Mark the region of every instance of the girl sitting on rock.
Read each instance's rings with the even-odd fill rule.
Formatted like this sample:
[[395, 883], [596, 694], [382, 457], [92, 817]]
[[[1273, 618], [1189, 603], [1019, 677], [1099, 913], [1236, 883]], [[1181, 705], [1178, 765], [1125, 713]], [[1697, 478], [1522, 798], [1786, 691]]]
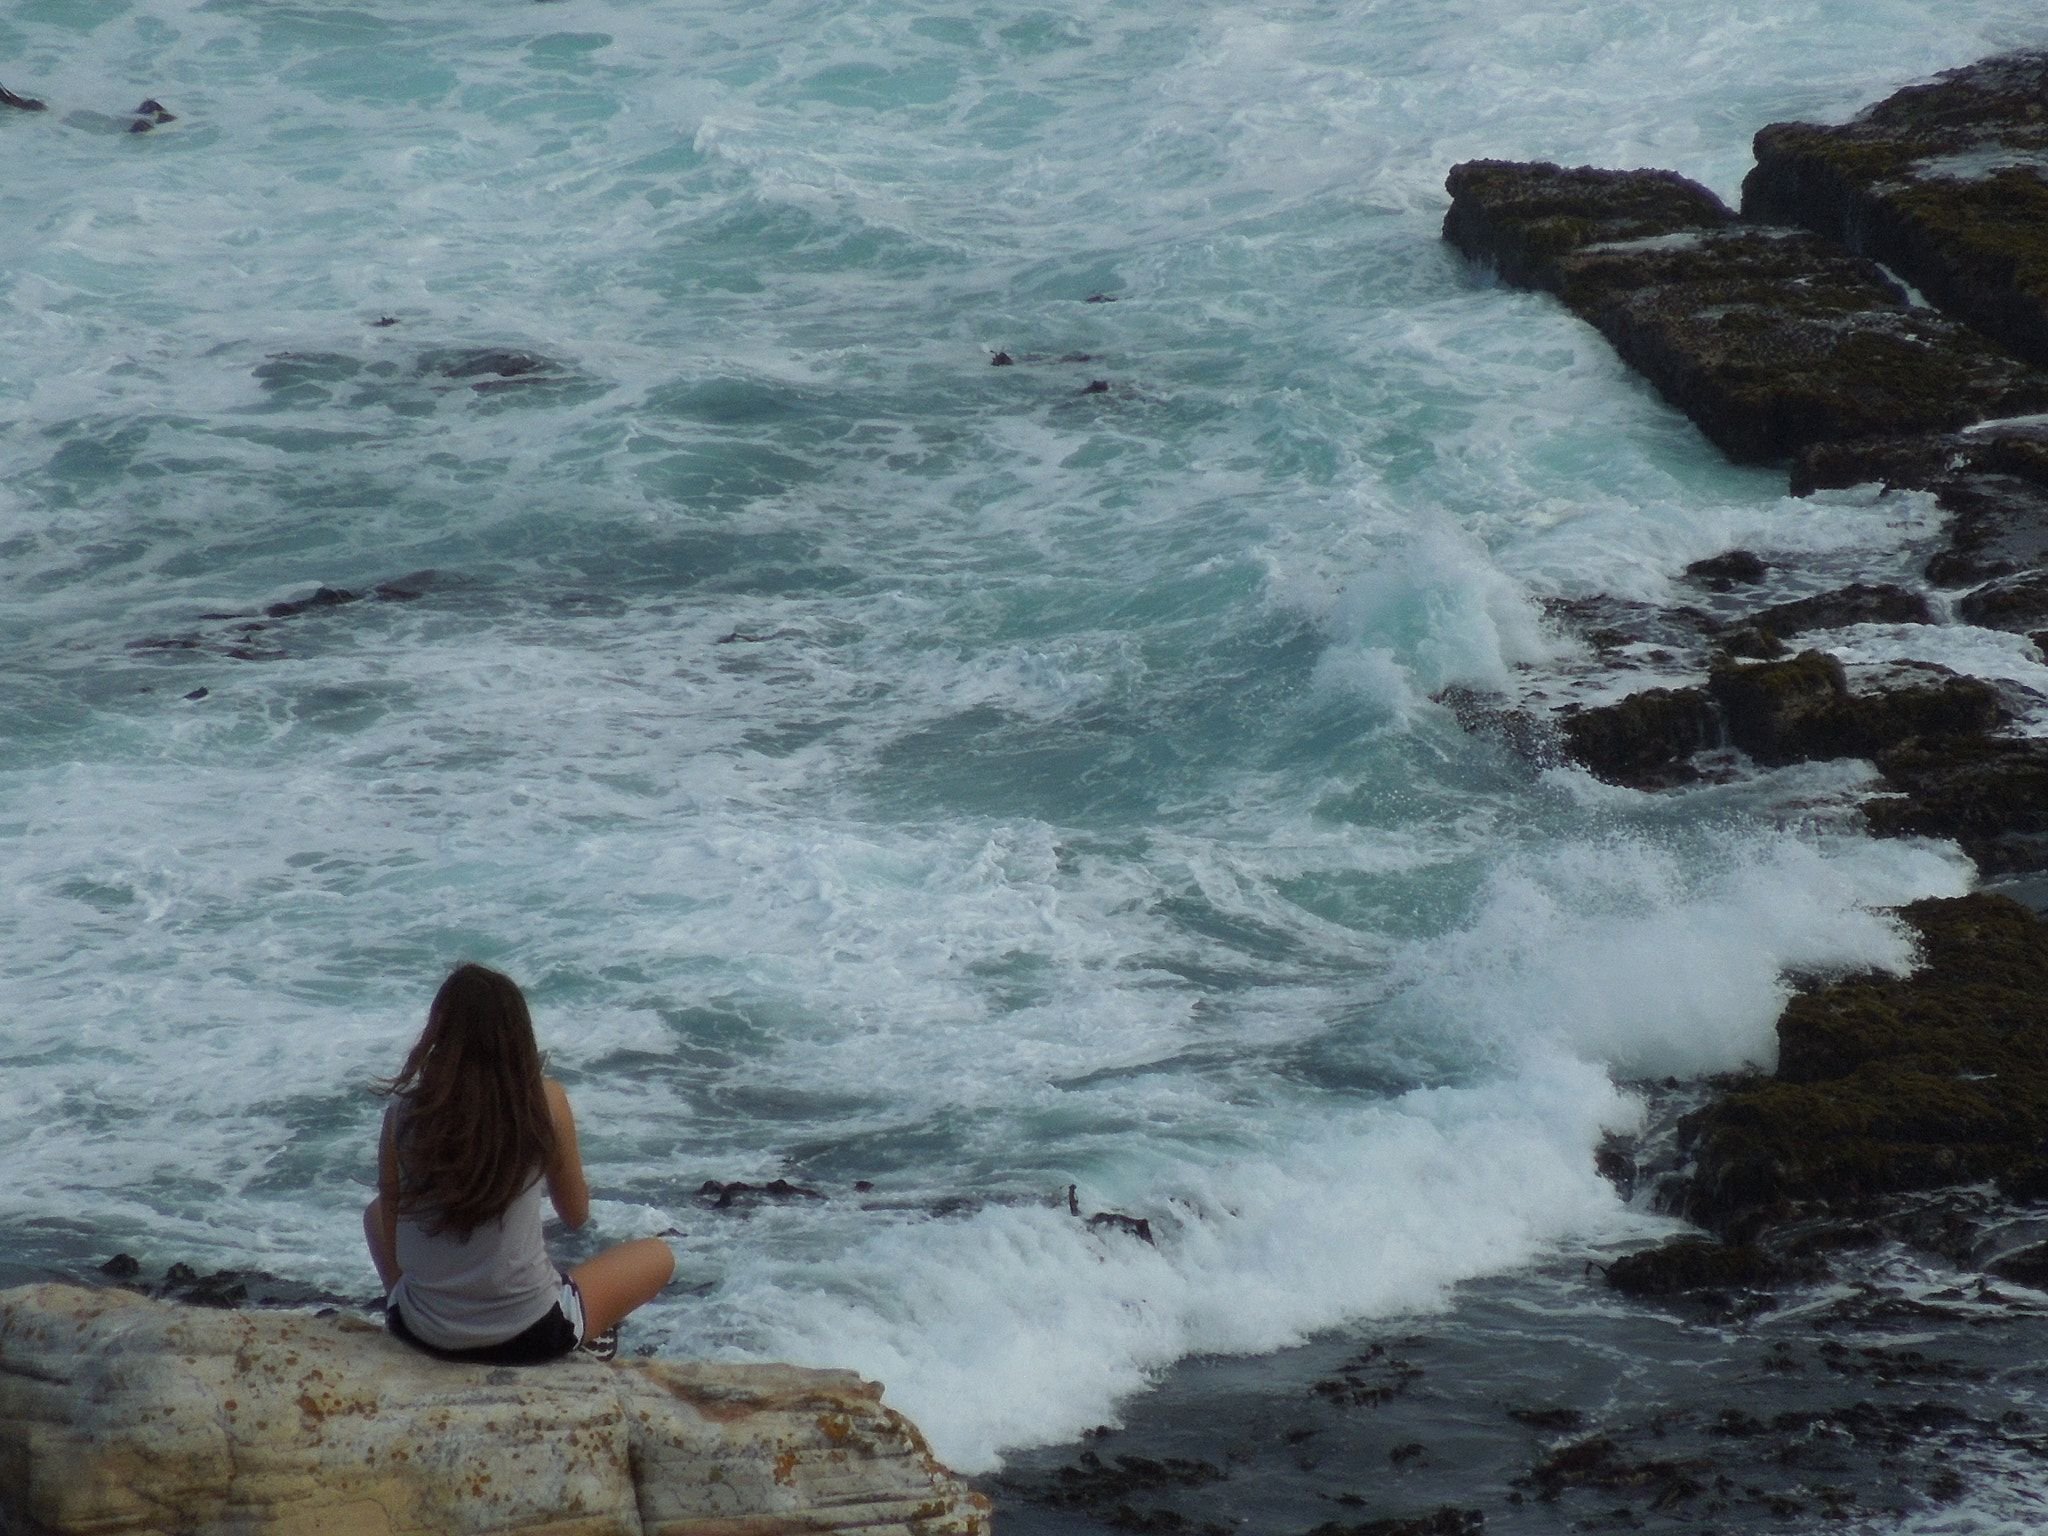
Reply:
[[528, 1006], [514, 981], [481, 965], [465, 963], [450, 973], [433, 1000], [425, 1028], [397, 1076], [377, 1088], [390, 1098], [379, 1147], [379, 1194], [365, 1210], [365, 1234], [387, 1296], [387, 1326], [395, 1336], [444, 1358], [498, 1364], [537, 1364], [580, 1348], [609, 1360], [617, 1351], [617, 1324], [669, 1282], [675, 1261], [665, 1242], [653, 1237], [618, 1244], [562, 1275], [549, 1259], [542, 1236], [541, 1194], [570, 1228], [581, 1227], [589, 1216], [589, 1198], [567, 1096], [558, 1082], [543, 1078]]

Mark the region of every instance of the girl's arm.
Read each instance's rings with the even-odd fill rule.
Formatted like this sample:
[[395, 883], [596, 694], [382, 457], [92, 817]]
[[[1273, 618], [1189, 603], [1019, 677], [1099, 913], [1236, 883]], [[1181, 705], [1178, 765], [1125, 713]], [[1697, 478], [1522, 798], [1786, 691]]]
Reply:
[[557, 1141], [554, 1157], [545, 1174], [549, 1199], [560, 1218], [571, 1228], [580, 1228], [589, 1218], [589, 1193], [580, 1158], [573, 1117], [565, 1091], [556, 1080], [543, 1080]]

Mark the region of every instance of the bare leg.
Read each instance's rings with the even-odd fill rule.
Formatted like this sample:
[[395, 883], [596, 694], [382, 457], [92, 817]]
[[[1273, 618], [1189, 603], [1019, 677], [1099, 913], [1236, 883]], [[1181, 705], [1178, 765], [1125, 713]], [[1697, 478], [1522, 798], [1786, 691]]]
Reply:
[[380, 1196], [371, 1201], [364, 1211], [364, 1232], [371, 1256], [379, 1274], [380, 1281], [387, 1296], [401, 1273], [395, 1254], [390, 1244]]
[[620, 1322], [628, 1314], [655, 1296], [674, 1274], [674, 1256], [666, 1243], [657, 1238], [645, 1238], [616, 1245], [569, 1271], [581, 1295], [585, 1314], [584, 1337], [586, 1341]]

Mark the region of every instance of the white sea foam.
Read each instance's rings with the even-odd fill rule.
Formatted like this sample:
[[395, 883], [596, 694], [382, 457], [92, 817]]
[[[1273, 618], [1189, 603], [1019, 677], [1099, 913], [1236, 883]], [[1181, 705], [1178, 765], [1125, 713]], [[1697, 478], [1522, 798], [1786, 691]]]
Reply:
[[1634, 1113], [1596, 1070], [1558, 1065], [1509, 1087], [1421, 1090], [1382, 1106], [1340, 1114], [1336, 1127], [1290, 1139], [1283, 1156], [1184, 1157], [1088, 1193], [1153, 1221], [1152, 1245], [1113, 1230], [1091, 1231], [1058, 1209], [1006, 1208], [938, 1226], [892, 1227], [860, 1243], [824, 1276], [813, 1268], [743, 1260], [720, 1297], [720, 1312], [758, 1330], [758, 1346], [799, 1359], [849, 1361], [888, 1380], [896, 1400], [914, 1407], [943, 1457], [970, 1469], [992, 1466], [1000, 1449], [1051, 1433], [1066, 1438], [1103, 1419], [1154, 1370], [1191, 1351], [1252, 1352], [1287, 1346], [1338, 1318], [1434, 1309], [1456, 1279], [1513, 1265], [1534, 1256], [1560, 1231], [1617, 1233], [1633, 1226], [1592, 1171], [1585, 1151], [1604, 1126], [1630, 1124]]

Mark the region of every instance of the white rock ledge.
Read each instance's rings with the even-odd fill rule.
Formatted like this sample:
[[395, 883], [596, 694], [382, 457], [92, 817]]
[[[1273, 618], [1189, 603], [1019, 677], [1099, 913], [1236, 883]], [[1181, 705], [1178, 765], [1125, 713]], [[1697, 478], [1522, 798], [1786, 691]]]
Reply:
[[394, 1536], [420, 1532], [443, 1536], [791, 1536], [841, 1532], [863, 1536], [988, 1536], [990, 1504], [934, 1458], [915, 1425], [880, 1402], [882, 1388], [850, 1372], [767, 1365], [578, 1359], [522, 1369], [441, 1363], [416, 1353], [357, 1316], [210, 1310], [153, 1301], [120, 1291], [43, 1284], [0, 1292], [0, 1531], [17, 1536]]

